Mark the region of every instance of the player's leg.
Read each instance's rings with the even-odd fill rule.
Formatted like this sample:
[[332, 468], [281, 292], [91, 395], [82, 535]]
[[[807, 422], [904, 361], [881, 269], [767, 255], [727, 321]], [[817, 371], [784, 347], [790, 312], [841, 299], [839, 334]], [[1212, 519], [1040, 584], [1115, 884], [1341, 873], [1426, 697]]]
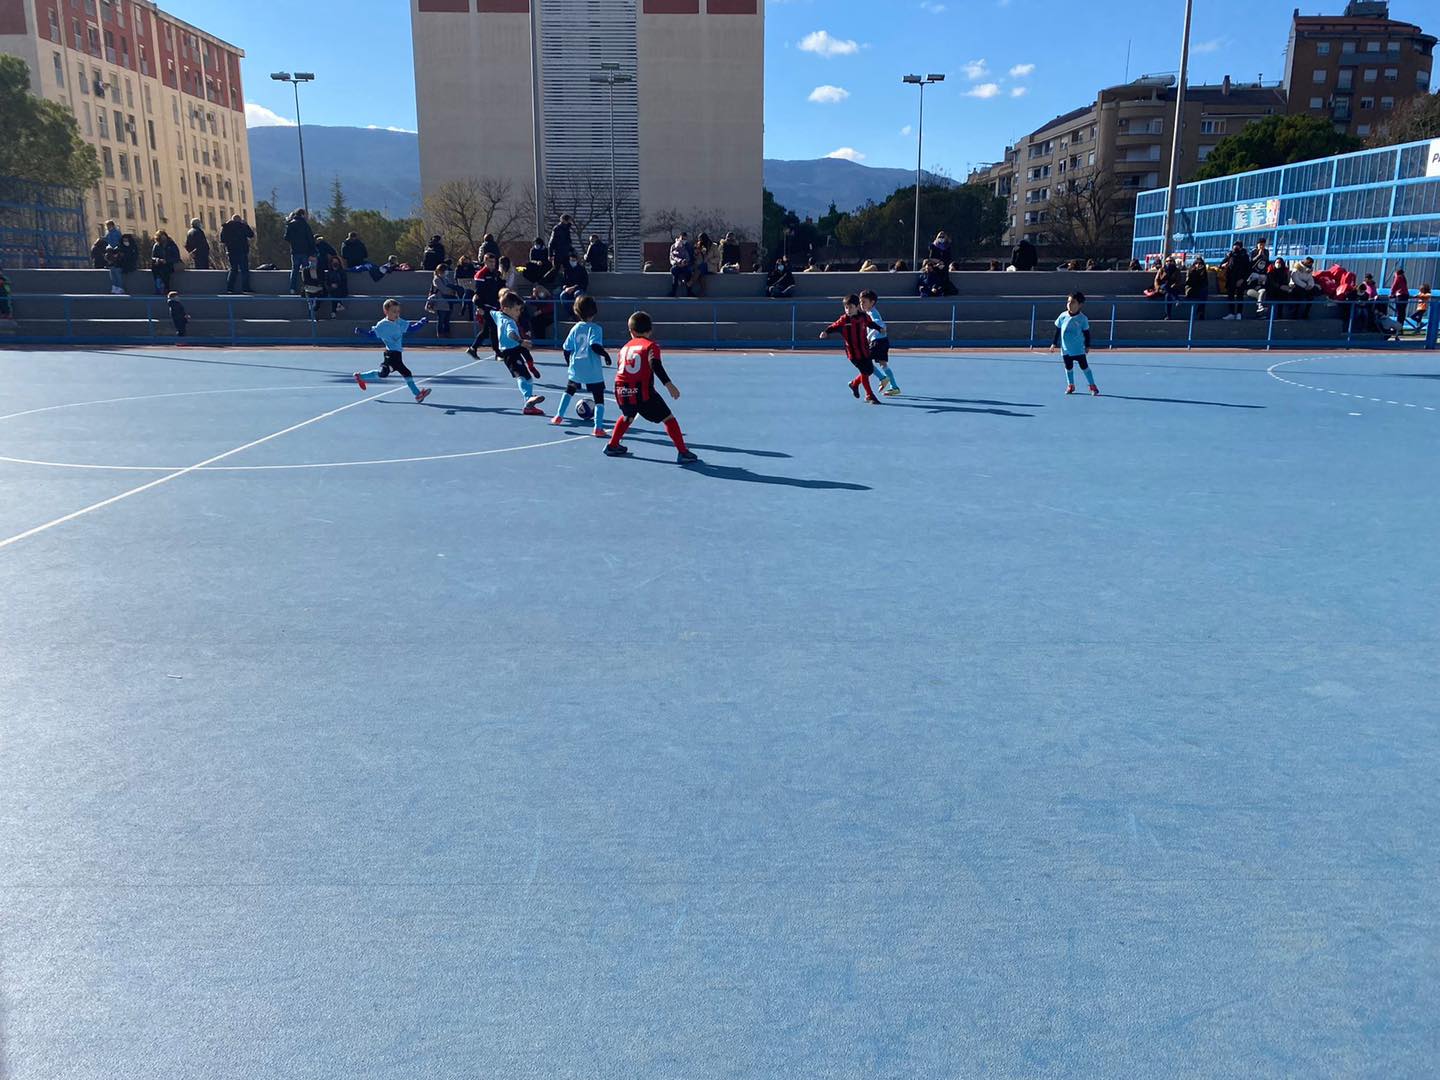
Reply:
[[1062, 357], [1066, 375], [1067, 386], [1066, 393], [1071, 395], [1075, 390], [1074, 359], [1072, 356], [1066, 355]]
[[1077, 357], [1077, 362], [1088, 383], [1091, 394], [1098, 396], [1099, 393], [1094, 376], [1088, 364], [1088, 358], [1084, 355]]
[[889, 363], [889, 347], [888, 342], [882, 340], [876, 344], [873, 362], [876, 373], [881, 377], [880, 390], [888, 396], [898, 396], [901, 392]]
[[365, 372], [357, 372], [353, 374], [353, 378], [361, 390], [366, 390], [368, 381], [384, 380], [391, 370], [389, 363], [389, 351], [386, 350], [380, 368]]
[[607, 434], [604, 427], [605, 399], [605, 386], [604, 382], [589, 384], [588, 388], [592, 395], [595, 410], [594, 419], [594, 433], [596, 437], [603, 437]]
[[506, 365], [525, 401], [522, 411], [525, 415], [544, 415], [538, 407], [545, 399], [544, 395], [537, 395], [522, 354], [524, 350], [520, 346], [506, 350], [500, 354], [502, 360]]
[[678, 420], [671, 411], [668, 405], [656, 396], [649, 401], [642, 403], [640, 413], [648, 421], [662, 425], [676, 449], [678, 463], [687, 464], [698, 462], [698, 458], [686, 445]]
[[388, 365], [394, 370], [401, 375], [409, 390], [415, 397], [417, 402], [422, 402], [430, 393], [429, 388], [422, 389], [418, 387], [413, 378], [413, 374], [404, 363], [402, 354], [394, 352], [387, 360]]
[[607, 456], [624, 456], [628, 454], [628, 449], [622, 445], [621, 441], [633, 422], [638, 410], [638, 391], [632, 387], [617, 387], [616, 392], [617, 406], [621, 413], [612, 431], [604, 451]]
[[552, 420], [553, 424], [558, 425], [562, 424], [575, 395], [581, 388], [579, 384], [572, 380], [568, 380], [565, 389], [559, 402], [555, 416]]
[[876, 372], [872, 360], [867, 358], [856, 363], [859, 370], [859, 381], [865, 392], [865, 402], [870, 403], [878, 403], [878, 399], [871, 386], [870, 379]]

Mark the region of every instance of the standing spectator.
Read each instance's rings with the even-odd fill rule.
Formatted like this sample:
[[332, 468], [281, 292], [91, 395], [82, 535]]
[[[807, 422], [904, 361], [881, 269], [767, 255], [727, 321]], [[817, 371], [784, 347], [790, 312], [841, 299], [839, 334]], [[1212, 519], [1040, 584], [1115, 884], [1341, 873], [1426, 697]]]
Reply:
[[575, 249], [572, 232], [573, 222], [570, 213], [562, 213], [558, 223], [553, 227], [548, 247], [548, 252], [552, 266], [558, 270], [565, 267], [571, 254]]
[[590, 273], [604, 273], [609, 271], [609, 251], [608, 246], [598, 235], [592, 234], [589, 239], [584, 261]]
[[789, 266], [788, 258], [782, 255], [776, 262], [772, 270], [767, 277], [766, 294], [772, 298], [788, 298], [793, 292], [797, 283]]
[[351, 231], [341, 245], [341, 256], [347, 269], [352, 271], [359, 270], [362, 264], [370, 263], [368, 249], [356, 231]]
[[477, 252], [479, 260], [483, 262], [484, 257], [488, 255], [494, 255], [498, 260], [502, 254], [500, 246], [492, 233], [487, 232], [483, 236]]
[[1138, 259], [1132, 258], [1129, 263], [1127, 269], [1131, 271], [1139, 271], [1143, 270], [1143, 266]]
[[1243, 303], [1249, 277], [1252, 271], [1252, 262], [1242, 243], [1237, 239], [1222, 264], [1226, 279], [1226, 291], [1229, 304], [1229, 313], [1224, 316], [1224, 320], [1238, 321], [1243, 318]]
[[572, 307], [579, 296], [588, 293], [589, 283], [588, 273], [575, 251], [570, 251], [562, 271], [560, 295], [562, 300], [567, 308]]
[[1397, 266], [1390, 285], [1390, 298], [1394, 308], [1394, 316], [1398, 325], [1403, 328], [1406, 319], [1410, 296], [1407, 280], [1403, 266]]
[[190, 224], [190, 229], [186, 236], [184, 248], [186, 252], [190, 254], [192, 265], [195, 270], [210, 270], [210, 244], [208, 238], [203, 229], [203, 224], [200, 218], [194, 218]]
[[132, 233], [126, 232], [121, 237], [120, 244], [118, 250], [120, 254], [120, 269], [123, 275], [134, 272], [138, 269], [140, 258], [140, 250], [136, 238]]
[[499, 299], [507, 281], [501, 272], [499, 262], [494, 255], [486, 255], [482, 261], [482, 265], [473, 277], [472, 296], [477, 332], [467, 353], [478, 360], [478, 348], [489, 339], [498, 353], [498, 338], [495, 334], [494, 312], [499, 311]]
[[235, 214], [220, 230], [220, 241], [226, 252], [229, 265], [226, 288], [227, 293], [250, 292], [250, 281], [249, 258], [250, 242], [255, 236], [254, 230], [239, 214]]
[[945, 231], [941, 229], [929, 245], [929, 258], [939, 262], [944, 266], [949, 266], [951, 259], [951, 253], [952, 247], [950, 239]]
[[104, 246], [102, 257], [111, 279], [111, 294], [121, 294], [125, 293], [123, 271], [124, 254], [122, 250], [123, 236], [113, 220], [107, 220], [104, 224], [103, 242]]
[[422, 254], [422, 269], [432, 273], [437, 267], [446, 262], [446, 250], [440, 235], [436, 234], [431, 237], [427, 246]]
[[1011, 264], [1018, 271], [1029, 271], [1034, 270], [1038, 262], [1038, 254], [1034, 245], [1027, 239], [1022, 239], [1012, 251]]
[[302, 272], [316, 252], [314, 235], [305, 210], [301, 208], [294, 210], [285, 223], [284, 238], [289, 247], [291, 256], [291, 272], [289, 282], [289, 292], [299, 295]]
[[708, 277], [711, 271], [710, 262], [712, 255], [712, 242], [707, 232], [701, 231], [697, 238], [693, 253], [690, 283], [694, 295], [705, 297], [708, 287]]
[[90, 259], [92, 268], [106, 269], [107, 265], [105, 258], [105, 252], [107, 247], [106, 230], [102, 228], [101, 232], [90, 250]]
[[681, 230], [672, 244], [669, 253], [669, 265], [672, 281], [669, 295], [673, 298], [677, 295], [679, 289], [683, 284], [688, 295], [693, 295], [689, 285], [693, 256], [693, 251], [685, 231]]
[[328, 270], [331, 264], [331, 260], [338, 257], [338, 253], [331, 243], [322, 235], [315, 235], [316, 254], [322, 270]]
[[164, 229], [156, 232], [151, 254], [151, 267], [155, 294], [164, 296], [170, 292], [170, 282], [175, 269], [181, 260], [180, 249]]
[[443, 262], [434, 268], [426, 309], [437, 317], [437, 333], [439, 337], [448, 338], [450, 334], [451, 323], [455, 301], [460, 298], [461, 292], [455, 279], [451, 274], [448, 264]]
[[740, 245], [732, 231], [727, 231], [720, 241], [720, 253], [721, 273], [740, 273], [740, 266], [741, 250]]
[[1209, 291], [1209, 269], [1202, 256], [1197, 255], [1186, 274], [1184, 289], [1185, 300], [1192, 306], [1195, 320], [1205, 320]]

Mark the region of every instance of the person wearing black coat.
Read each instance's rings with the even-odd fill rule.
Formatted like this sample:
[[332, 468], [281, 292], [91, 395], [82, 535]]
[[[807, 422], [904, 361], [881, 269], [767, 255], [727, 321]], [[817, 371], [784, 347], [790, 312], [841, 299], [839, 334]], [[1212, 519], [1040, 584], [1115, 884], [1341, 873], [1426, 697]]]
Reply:
[[441, 237], [437, 234], [431, 237], [427, 246], [422, 255], [422, 270], [432, 272], [441, 264], [446, 262], [446, 250]]
[[1203, 258], [1197, 255], [1186, 273], [1184, 289], [1184, 298], [1191, 304], [1195, 320], [1205, 320], [1209, 291], [1209, 270]]
[[190, 223], [191, 227], [185, 238], [185, 251], [190, 254], [193, 268], [197, 270], [210, 270], [210, 243], [204, 231], [201, 219], [195, 218]]
[[597, 235], [591, 235], [585, 254], [585, 263], [591, 273], [604, 273], [609, 271], [609, 252], [608, 245]]
[[323, 279], [327, 296], [331, 299], [331, 317], [346, 308], [341, 300], [349, 296], [347, 273], [339, 256], [332, 254], [327, 263], [322, 263]]
[[1038, 254], [1033, 244], [1027, 239], [1022, 239], [1015, 247], [1012, 252], [1011, 265], [1015, 266], [1017, 271], [1033, 271], [1038, 263]]
[[255, 236], [254, 229], [237, 213], [220, 230], [220, 241], [226, 252], [229, 265], [226, 286], [227, 293], [250, 292], [249, 261], [250, 242]]
[[330, 242], [322, 235], [316, 235], [315, 240], [315, 251], [322, 269], [328, 269], [331, 264], [331, 260], [338, 258], [339, 254]]
[[289, 287], [291, 293], [299, 294], [300, 290], [302, 272], [310, 258], [316, 254], [314, 234], [308, 220], [306, 212], [303, 208], [294, 211], [286, 221], [284, 236], [291, 252], [291, 271]]
[[498, 261], [502, 254], [501, 248], [493, 234], [488, 232], [483, 235], [476, 257], [482, 262], [487, 255], [494, 255]]
[[788, 298], [794, 290], [796, 282], [788, 263], [788, 259], [782, 256], [777, 262], [767, 278], [766, 289], [767, 295], [773, 298]]
[[176, 267], [181, 261], [180, 249], [166, 231], [160, 230], [156, 233], [151, 253], [151, 267], [155, 292], [160, 295], [166, 295], [170, 290], [171, 278]]
[[587, 293], [589, 289], [589, 277], [586, 268], [579, 260], [577, 255], [572, 251], [563, 267], [560, 292], [564, 306], [571, 306], [579, 296]]
[[1243, 316], [1243, 309], [1246, 290], [1253, 267], [1252, 261], [1242, 242], [1237, 240], [1222, 265], [1226, 272], [1226, 291], [1229, 302], [1229, 313], [1222, 318], [1226, 320], [1240, 320]]
[[540, 265], [549, 268], [549, 251], [542, 238], [537, 237], [530, 250], [527, 262], [532, 265]]
[[105, 253], [107, 246], [106, 236], [102, 234], [96, 241], [90, 250], [90, 255], [92, 268], [103, 269], [107, 268], [108, 264], [105, 258]]
[[342, 243], [340, 253], [346, 268], [352, 270], [356, 269], [359, 265], [370, 261], [367, 247], [356, 232], [352, 231]]
[[575, 250], [572, 232], [573, 222], [570, 214], [565, 213], [560, 216], [559, 222], [553, 228], [548, 247], [548, 252], [552, 266], [558, 269], [565, 266], [571, 253]]

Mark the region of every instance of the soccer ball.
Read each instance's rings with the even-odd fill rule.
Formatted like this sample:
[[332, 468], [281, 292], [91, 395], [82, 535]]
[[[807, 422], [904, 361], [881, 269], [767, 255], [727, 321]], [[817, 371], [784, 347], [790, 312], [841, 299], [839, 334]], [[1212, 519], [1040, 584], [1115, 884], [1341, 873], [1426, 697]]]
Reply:
[[583, 420], [591, 420], [596, 412], [594, 406], [591, 402], [583, 400], [577, 404], [576, 411], [578, 417]]

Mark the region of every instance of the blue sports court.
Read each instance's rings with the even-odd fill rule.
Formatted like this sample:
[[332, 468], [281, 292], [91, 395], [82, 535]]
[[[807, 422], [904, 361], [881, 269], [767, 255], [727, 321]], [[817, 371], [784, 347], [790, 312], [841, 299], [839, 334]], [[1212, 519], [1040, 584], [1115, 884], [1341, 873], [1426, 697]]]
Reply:
[[[0, 867], [0, 1075], [91, 1077], [805, 1077], [810, 1078], [1431, 1076], [1440, 1047], [1436, 632], [1440, 355], [1103, 351], [1092, 358], [1102, 397], [1064, 396], [1060, 361], [1041, 352], [895, 352], [903, 396], [869, 408], [851, 398], [840, 353], [667, 353], [680, 423], [703, 465], [681, 469], [663, 431], [637, 424], [630, 459], [608, 460], [586, 427], [521, 416], [516, 388], [496, 362], [419, 349], [408, 361], [433, 394], [417, 407], [397, 378], [360, 393], [350, 372], [374, 366], [377, 350], [161, 348], [0, 352]], [[557, 353], [539, 353], [548, 410], [565, 382]]]

